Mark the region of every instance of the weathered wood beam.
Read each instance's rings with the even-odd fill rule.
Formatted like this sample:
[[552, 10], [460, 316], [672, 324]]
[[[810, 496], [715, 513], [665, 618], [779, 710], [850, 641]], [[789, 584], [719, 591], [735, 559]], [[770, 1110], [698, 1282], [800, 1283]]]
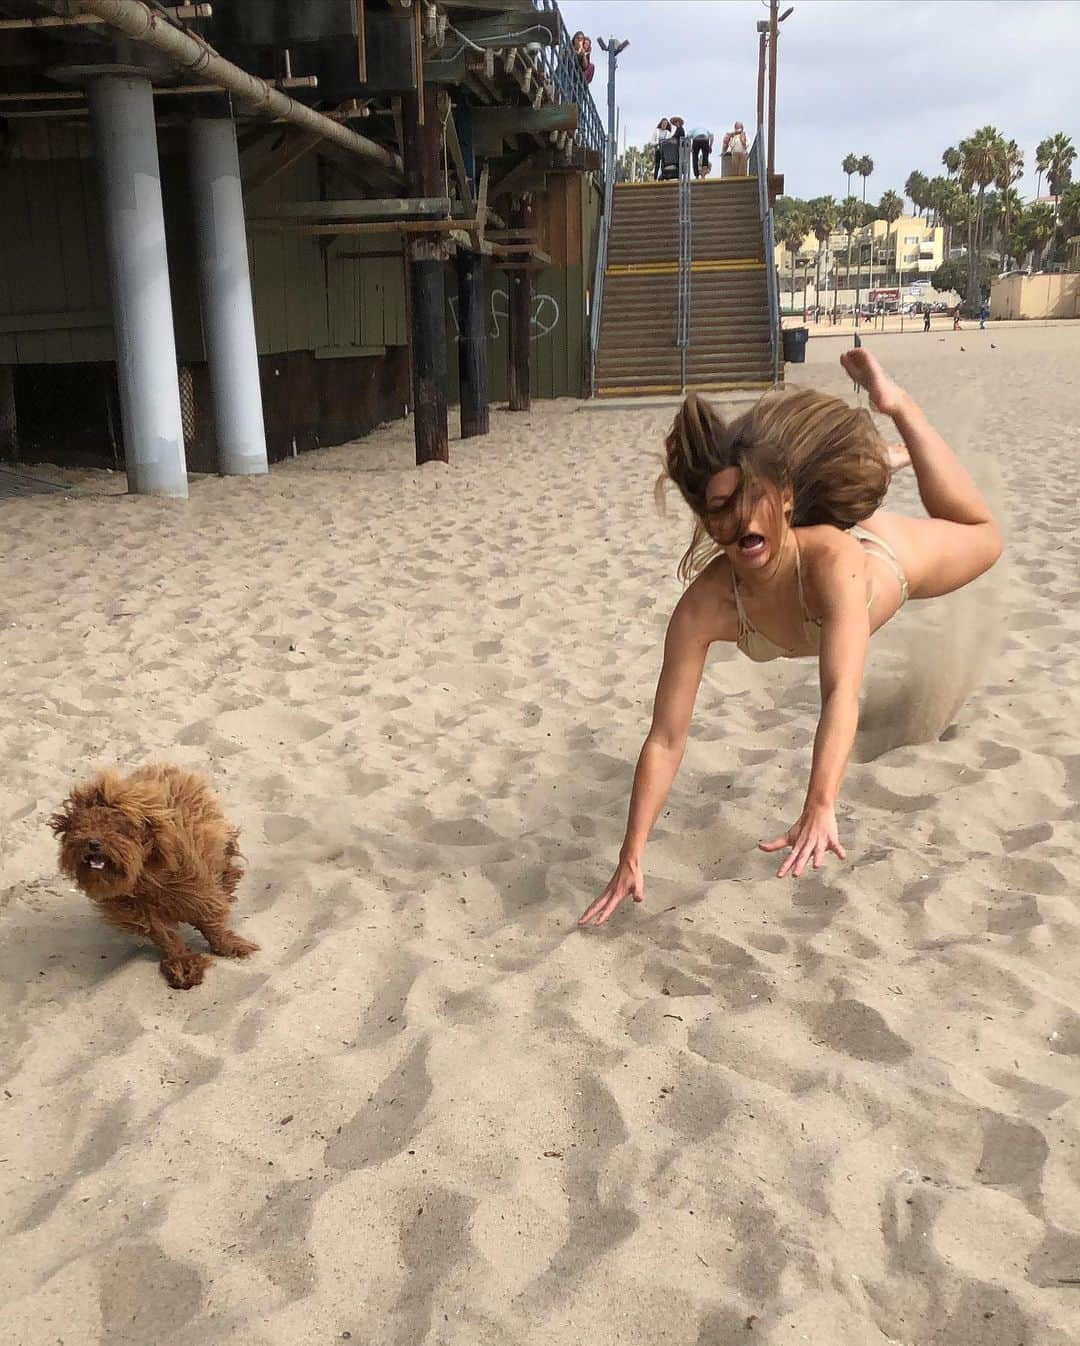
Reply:
[[455, 121], [449, 106], [449, 97], [445, 94], [440, 94], [438, 101], [441, 116], [445, 115], [444, 127], [447, 154], [457, 180], [461, 199], [470, 214], [475, 213], [475, 207], [469, 175], [467, 171]]
[[578, 108], [576, 104], [557, 104], [541, 108], [523, 107], [495, 107], [474, 109], [474, 131], [477, 153], [498, 154], [503, 141], [520, 134], [546, 135], [553, 130], [576, 131], [578, 124]]
[[451, 203], [448, 197], [346, 199], [319, 201], [286, 201], [266, 206], [261, 213], [261, 221], [308, 221], [398, 219], [402, 217], [444, 217], [450, 215]]
[[536, 150], [528, 153], [508, 170], [491, 188], [490, 194], [493, 199], [508, 193], [519, 192], [524, 189], [523, 185], [532, 178], [542, 175], [554, 165], [554, 158], [550, 151]]
[[315, 133], [301, 132], [293, 135], [288, 135], [283, 143], [253, 165], [249, 173], [242, 175], [243, 190], [253, 192], [266, 185], [281, 174], [287, 171], [315, 148], [324, 138]]
[[324, 223], [284, 220], [248, 220], [249, 227], [263, 231], [309, 236], [334, 236], [401, 233], [408, 236], [426, 234], [449, 234], [455, 231], [473, 232], [478, 228], [477, 219], [454, 218], [433, 220], [340, 221]]
[[537, 13], [532, 0], [445, 0], [444, 7], [455, 11], [468, 10], [481, 13], [504, 12], [519, 23], [523, 15], [530, 17]]

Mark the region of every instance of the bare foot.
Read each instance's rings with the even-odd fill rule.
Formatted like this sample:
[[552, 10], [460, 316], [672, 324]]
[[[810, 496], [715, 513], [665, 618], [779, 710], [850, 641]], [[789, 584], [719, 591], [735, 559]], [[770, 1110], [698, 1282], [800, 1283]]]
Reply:
[[175, 989], [190, 989], [202, 983], [206, 970], [211, 964], [211, 960], [203, 955], [193, 951], [187, 951], [182, 954], [171, 955], [161, 960], [160, 968], [169, 985]]

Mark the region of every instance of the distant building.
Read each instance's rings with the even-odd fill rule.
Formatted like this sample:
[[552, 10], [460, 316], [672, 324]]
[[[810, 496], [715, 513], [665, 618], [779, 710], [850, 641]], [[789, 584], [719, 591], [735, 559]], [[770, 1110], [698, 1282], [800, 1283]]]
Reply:
[[[850, 263], [848, 257], [848, 235], [841, 228], [833, 232], [827, 243], [827, 259], [822, 262], [822, 287], [824, 292], [826, 273], [830, 289], [835, 289], [838, 280], [843, 289], [869, 289], [897, 285], [902, 277], [904, 282], [930, 276], [944, 261], [944, 229], [916, 216], [903, 215], [891, 225], [879, 220], [863, 226], [852, 234]], [[817, 278], [818, 239], [808, 232], [797, 252], [796, 271], [800, 286], [804, 269], [808, 269], [811, 286]], [[782, 283], [787, 282], [791, 272], [791, 255], [781, 243], [774, 252]]]

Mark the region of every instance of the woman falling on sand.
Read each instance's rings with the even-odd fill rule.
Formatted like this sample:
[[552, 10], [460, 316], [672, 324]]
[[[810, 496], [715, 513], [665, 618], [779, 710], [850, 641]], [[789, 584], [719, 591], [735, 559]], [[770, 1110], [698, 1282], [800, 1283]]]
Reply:
[[[908, 598], [933, 598], [959, 589], [991, 567], [1001, 553], [1000, 532], [976, 484], [909, 395], [891, 380], [867, 349], [857, 348], [840, 357], [846, 373], [868, 391], [872, 407], [894, 421], [906, 448], [885, 449], [868, 412], [812, 390], [766, 394], [752, 410], [726, 424], [702, 398], [687, 396], [666, 441], [666, 467], [657, 486], [673, 481], [696, 517], [693, 538], [679, 568], [680, 577], [691, 581], [670, 619], [650, 730], [636, 765], [626, 832], [617, 868], [606, 888], [581, 917], [580, 924], [603, 924], [627, 897], [643, 901], [643, 849], [681, 763], [708, 648], [714, 641], [732, 642], [752, 660], [817, 656], [820, 670], [821, 708], [805, 802], [798, 821], [759, 849], [788, 852], [777, 875], [800, 877], [809, 864], [818, 870], [830, 851], [845, 860], [834, 810], [858, 723], [858, 700], [869, 638], [896, 614]], [[912, 519], [880, 510], [892, 471], [911, 462], [928, 519]]]

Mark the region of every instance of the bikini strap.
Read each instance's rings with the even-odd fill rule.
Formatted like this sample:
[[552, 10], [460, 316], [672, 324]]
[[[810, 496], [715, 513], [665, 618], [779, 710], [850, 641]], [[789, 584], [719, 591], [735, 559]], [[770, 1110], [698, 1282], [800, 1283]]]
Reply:
[[737, 611], [738, 629], [738, 640], [741, 641], [746, 634], [754, 630], [746, 615], [742, 602], [736, 575], [731, 567], [732, 589]]
[[801, 610], [805, 621], [815, 622], [815, 620], [809, 612], [805, 601], [801, 569], [801, 553], [796, 533], [792, 530], [795, 546], [795, 554], [797, 589]]

